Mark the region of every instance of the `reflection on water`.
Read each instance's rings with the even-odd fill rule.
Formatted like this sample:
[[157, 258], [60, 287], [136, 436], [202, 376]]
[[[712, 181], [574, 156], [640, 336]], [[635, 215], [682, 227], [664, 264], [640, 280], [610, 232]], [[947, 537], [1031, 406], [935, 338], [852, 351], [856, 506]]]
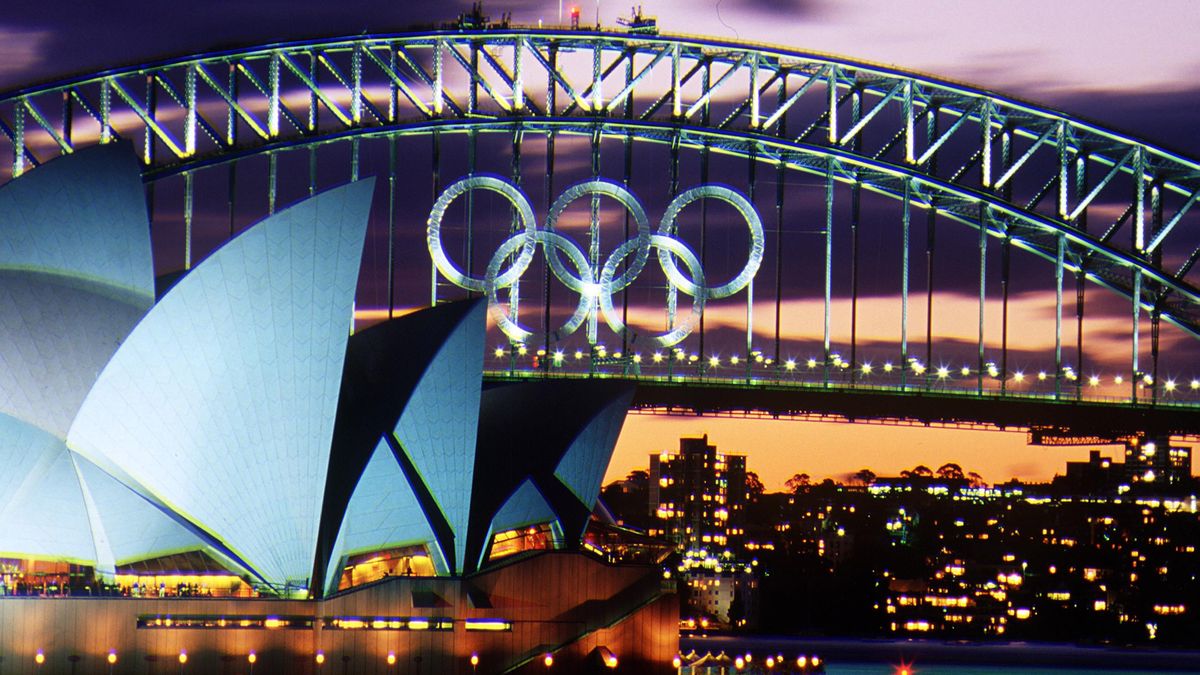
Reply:
[[[1003, 665], [992, 665], [988, 668], [981, 665], [944, 665], [938, 664], [922, 665], [912, 664], [910, 671], [913, 675], [1103, 675], [1110, 675], [1118, 673], [1122, 675], [1162, 675], [1195, 673], [1191, 670], [1127, 670], [1060, 668], [1016, 668]], [[893, 665], [874, 663], [829, 663], [826, 668], [827, 675], [896, 675], [898, 668]]]

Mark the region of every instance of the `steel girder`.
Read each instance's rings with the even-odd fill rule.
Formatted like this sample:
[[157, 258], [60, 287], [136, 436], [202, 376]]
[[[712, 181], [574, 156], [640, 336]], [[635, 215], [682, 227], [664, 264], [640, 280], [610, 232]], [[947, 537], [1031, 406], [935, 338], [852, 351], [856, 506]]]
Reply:
[[[896, 196], [979, 227], [1057, 263], [1061, 241], [1064, 268], [1138, 299], [1136, 305], [1200, 335], [1200, 296], [1191, 280], [1200, 255], [1199, 236], [1200, 163], [1070, 116], [995, 93], [884, 66], [787, 49], [690, 37], [527, 29], [498, 29], [384, 35], [288, 43], [203, 54], [94, 74], [0, 94], [0, 130], [11, 148], [11, 176], [82, 144], [128, 138], [140, 140], [149, 177], [188, 172], [207, 163], [293, 145], [380, 132], [417, 132], [428, 127], [485, 129], [520, 124], [592, 133], [621, 133], [778, 162]], [[1107, 213], [1103, 226], [1088, 223]]]

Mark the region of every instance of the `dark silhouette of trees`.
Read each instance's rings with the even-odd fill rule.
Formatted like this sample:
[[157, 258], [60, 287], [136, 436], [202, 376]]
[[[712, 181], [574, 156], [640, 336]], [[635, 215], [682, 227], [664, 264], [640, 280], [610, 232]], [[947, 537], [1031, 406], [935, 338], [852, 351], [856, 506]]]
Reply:
[[746, 474], [746, 489], [752, 499], [755, 499], [765, 492], [765, 487], [756, 472], [748, 471]]
[[811, 477], [805, 473], [797, 473], [787, 480], [785, 484], [789, 492], [795, 494], [800, 492], [811, 485]]
[[946, 463], [936, 470], [936, 477], [949, 480], [960, 480], [964, 479], [964, 472], [960, 465], [953, 463]]

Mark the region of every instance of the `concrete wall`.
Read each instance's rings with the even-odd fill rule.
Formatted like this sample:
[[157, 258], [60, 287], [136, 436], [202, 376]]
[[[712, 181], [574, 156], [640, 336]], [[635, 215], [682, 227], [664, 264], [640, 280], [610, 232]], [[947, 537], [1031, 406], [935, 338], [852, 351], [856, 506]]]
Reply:
[[[619, 657], [617, 672], [673, 672], [669, 664], [678, 648], [678, 601], [654, 567], [610, 566], [579, 554], [544, 552], [465, 579], [396, 577], [321, 601], [124, 598], [0, 598], [0, 671], [3, 675], [108, 673], [108, 650], [116, 650], [118, 660], [110, 672], [146, 675], [193, 673], [251, 673], [247, 654], [257, 652], [253, 672], [304, 675], [319, 673], [472, 673], [470, 655], [479, 656], [478, 673], [496, 673], [515, 668], [520, 672], [547, 672], [541, 658], [549, 651], [555, 656], [552, 672], [577, 673], [601, 669], [595, 649], [603, 645]], [[267, 616], [312, 618], [313, 626], [307, 629], [175, 628], [136, 628], [141, 615]], [[339, 630], [327, 625], [333, 618], [420, 617], [453, 619], [453, 630]], [[513, 623], [511, 632], [467, 631], [466, 619], [500, 618]], [[486, 597], [491, 607], [476, 607], [471, 597]], [[34, 656], [40, 648], [46, 657], [39, 671]], [[326, 661], [320, 667], [314, 658], [318, 650], [324, 651]], [[177, 658], [182, 649], [188, 653], [188, 662], [181, 666]], [[393, 667], [386, 662], [389, 651], [397, 657]]]

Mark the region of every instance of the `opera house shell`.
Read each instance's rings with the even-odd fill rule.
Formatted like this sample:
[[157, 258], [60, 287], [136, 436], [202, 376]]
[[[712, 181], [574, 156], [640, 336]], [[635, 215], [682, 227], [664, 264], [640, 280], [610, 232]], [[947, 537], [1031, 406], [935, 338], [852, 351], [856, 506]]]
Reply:
[[144, 191], [131, 147], [110, 143], [57, 159], [0, 188], [0, 463], [0, 669], [4, 672], [153, 672], [186, 668], [204, 672], [311, 672], [334, 660], [352, 672], [516, 672], [557, 658], [565, 673], [625, 663], [639, 672], [665, 667], [675, 651], [676, 600], [651, 565], [617, 565], [582, 551], [603, 475], [633, 393], [625, 385], [601, 382], [541, 382], [482, 386], [486, 307], [482, 301], [456, 302], [414, 312], [352, 334], [353, 306], [373, 190], [371, 178], [322, 192], [268, 217], [237, 235], [184, 275], [156, 280]]

